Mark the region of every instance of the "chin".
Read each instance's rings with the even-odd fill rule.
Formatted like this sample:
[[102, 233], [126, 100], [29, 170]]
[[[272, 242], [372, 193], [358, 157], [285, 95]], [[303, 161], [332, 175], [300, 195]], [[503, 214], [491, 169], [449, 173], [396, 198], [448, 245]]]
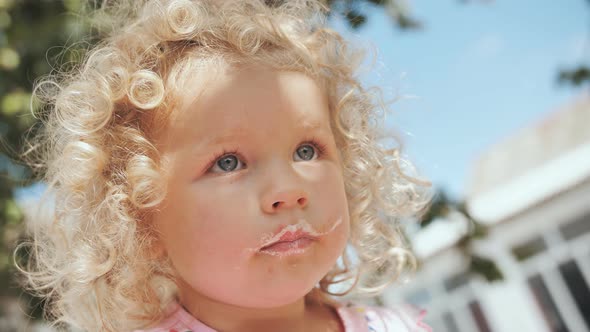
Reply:
[[304, 298], [313, 288], [318, 283], [317, 282], [297, 283], [286, 284], [281, 287], [266, 288], [248, 297], [248, 303], [244, 306], [248, 307], [267, 308], [273, 308], [288, 305]]

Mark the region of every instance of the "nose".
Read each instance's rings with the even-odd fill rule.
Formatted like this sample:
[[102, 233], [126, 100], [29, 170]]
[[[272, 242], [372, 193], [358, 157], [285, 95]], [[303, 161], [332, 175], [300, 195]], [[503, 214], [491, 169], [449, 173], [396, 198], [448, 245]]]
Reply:
[[272, 214], [277, 213], [282, 210], [297, 208], [305, 208], [308, 203], [308, 194], [303, 190], [296, 187], [280, 191], [275, 191], [269, 192], [263, 196], [261, 204], [262, 204], [262, 209], [265, 213]]

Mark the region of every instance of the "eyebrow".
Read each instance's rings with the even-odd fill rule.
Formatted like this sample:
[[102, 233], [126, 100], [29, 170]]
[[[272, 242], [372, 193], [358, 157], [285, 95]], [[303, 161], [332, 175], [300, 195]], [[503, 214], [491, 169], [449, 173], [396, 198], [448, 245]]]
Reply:
[[[241, 137], [246, 137], [250, 135], [252, 131], [250, 128], [242, 126], [236, 126], [225, 132], [212, 138], [209, 138], [204, 141], [209, 144], [222, 144], [228, 141], [231, 141]], [[296, 126], [296, 129], [300, 129], [306, 131], [315, 131], [325, 129], [329, 129], [316, 121], [301, 120], [299, 125]]]
[[203, 154], [201, 152], [210, 150], [217, 146], [223, 145], [229, 142], [234, 142], [237, 140], [242, 140], [245, 135], [236, 136], [234, 132], [217, 136], [211, 137], [206, 137], [200, 140], [195, 144], [188, 144], [186, 148], [183, 153], [186, 153], [191, 159], [199, 160], [207, 158], [208, 154]]
[[218, 135], [205, 137], [196, 145], [200, 148], [213, 145], [222, 145], [228, 142], [232, 142], [234, 141], [243, 139], [249, 135], [250, 133], [246, 128], [242, 127], [234, 127], [229, 130], [225, 131]]
[[300, 125], [301, 129], [306, 130], [317, 130], [324, 129], [322, 125], [322, 124], [319, 123], [314, 121], [310, 121], [302, 120]]
[[[204, 147], [221, 145], [238, 140], [238, 141], [248, 137], [252, 134], [252, 130], [247, 127], [241, 126], [237, 126], [232, 128], [229, 130], [225, 131], [221, 134], [210, 137], [206, 137], [197, 144], [192, 150], [196, 150], [200, 149]], [[329, 130], [329, 127], [324, 127], [321, 123], [314, 121], [302, 120], [296, 127], [296, 129], [300, 129], [304, 131], [316, 131]]]

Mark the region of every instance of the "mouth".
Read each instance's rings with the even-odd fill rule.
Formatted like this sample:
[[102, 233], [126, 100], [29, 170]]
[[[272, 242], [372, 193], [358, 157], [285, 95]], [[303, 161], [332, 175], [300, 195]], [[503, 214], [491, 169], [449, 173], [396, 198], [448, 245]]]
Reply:
[[281, 255], [279, 256], [303, 253], [310, 245], [318, 239], [319, 237], [298, 224], [296, 225], [290, 225], [283, 227], [280, 231], [270, 238], [266, 239], [258, 251], [261, 253], [273, 255]]
[[340, 217], [328, 230], [321, 232], [314, 229], [309, 223], [304, 220], [300, 220], [297, 224], [291, 224], [280, 227], [276, 233], [272, 234], [268, 234], [262, 238], [261, 245], [255, 250], [259, 253], [282, 257], [286, 256], [302, 254], [305, 253], [310, 246], [319, 240], [319, 238], [333, 231], [342, 221]]
[[287, 232], [283, 234], [275, 241], [273, 241], [262, 246], [259, 250], [260, 252], [271, 253], [297, 253], [303, 250], [309, 246], [315, 241], [317, 240], [317, 237], [311, 235], [303, 231], [297, 231], [295, 232]]

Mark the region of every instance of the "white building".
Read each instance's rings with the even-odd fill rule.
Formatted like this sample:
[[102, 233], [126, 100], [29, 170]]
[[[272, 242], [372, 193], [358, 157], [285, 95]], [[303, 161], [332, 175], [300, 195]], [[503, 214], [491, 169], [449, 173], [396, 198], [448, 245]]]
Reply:
[[436, 332], [453, 332], [492, 331], [496, 332], [529, 331], [590, 331], [590, 96], [583, 96], [567, 107], [554, 113], [486, 151], [474, 165], [467, 197], [468, 208], [473, 217], [490, 227], [489, 237], [474, 243], [474, 251], [480, 255], [493, 259], [504, 275], [504, 280], [490, 284], [483, 279], [467, 274], [467, 260], [453, 244], [468, 230], [460, 217], [451, 215], [449, 220], [438, 220], [420, 232], [412, 241], [416, 251], [423, 263], [413, 282], [403, 288], [392, 287], [384, 297], [385, 304], [397, 302], [410, 302], [428, 310], [427, 320]]

